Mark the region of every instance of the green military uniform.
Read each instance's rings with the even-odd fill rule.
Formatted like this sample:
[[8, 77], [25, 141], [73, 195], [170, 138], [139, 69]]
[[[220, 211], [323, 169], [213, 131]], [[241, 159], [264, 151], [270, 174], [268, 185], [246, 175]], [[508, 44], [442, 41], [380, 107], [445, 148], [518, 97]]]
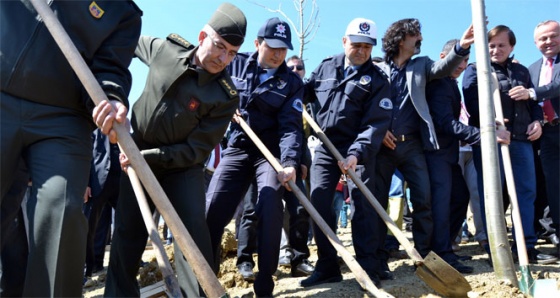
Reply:
[[[215, 146], [221, 139], [239, 103], [239, 98], [229, 75], [225, 70], [217, 74], [211, 74], [194, 64], [194, 56], [198, 49], [177, 35], [172, 34], [166, 40], [148, 37], [141, 37], [135, 53], [150, 68], [144, 92], [133, 107], [131, 121], [134, 139], [184, 224], [208, 262], [213, 259], [209, 235], [205, 220], [205, 203], [203, 169], [203, 163]], [[139, 291], [136, 276], [140, 259], [148, 236], [128, 178], [124, 176], [121, 180], [121, 191], [117, 207], [115, 232], [112, 245], [105, 295], [113, 297], [139, 295]], [[203, 295], [198, 289], [196, 285], [190, 284], [188, 264], [177, 246], [175, 246], [175, 264], [181, 289], [189, 296]]]

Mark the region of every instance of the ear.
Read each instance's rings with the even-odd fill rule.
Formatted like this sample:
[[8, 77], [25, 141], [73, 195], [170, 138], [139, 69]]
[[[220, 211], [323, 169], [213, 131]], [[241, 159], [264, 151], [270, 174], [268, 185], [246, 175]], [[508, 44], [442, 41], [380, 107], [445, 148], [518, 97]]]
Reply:
[[346, 44], [347, 38], [348, 37], [344, 36], [342, 37], [343, 49], [345, 45]]
[[200, 31], [198, 38], [199, 44], [202, 44], [203, 40], [208, 36], [206, 32], [202, 31]]
[[259, 46], [259, 42], [258, 39], [255, 39], [254, 42], [255, 47], [258, 51]]
[[439, 54], [440, 59], [446, 58], [444, 57], [446, 56], [445, 53], [441, 52], [440, 52], [440, 56]]

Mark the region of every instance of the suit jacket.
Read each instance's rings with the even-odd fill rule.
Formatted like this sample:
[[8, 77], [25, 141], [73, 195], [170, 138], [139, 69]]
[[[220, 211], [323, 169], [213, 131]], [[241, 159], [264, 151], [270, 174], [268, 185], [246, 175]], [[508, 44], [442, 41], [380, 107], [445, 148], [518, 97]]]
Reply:
[[[421, 135], [424, 149], [429, 150], [435, 150], [439, 149], [436, 133], [430, 113], [428, 105], [426, 100], [425, 89], [427, 82], [450, 75], [462, 61], [465, 56], [458, 55], [455, 50], [451, 50], [445, 58], [435, 61], [426, 56], [419, 57], [409, 60], [406, 66], [406, 71], [407, 87], [409, 95], [416, 110], [423, 122], [421, 126]], [[391, 74], [390, 66], [386, 62], [382, 62], [377, 65], [387, 74], [388, 79], [390, 80]]]
[[553, 106], [556, 113], [560, 115], [559, 109], [560, 103], [560, 52], [556, 57], [553, 70], [552, 79], [551, 83], [540, 87], [535, 87], [539, 85], [539, 81], [540, 73], [543, 61], [543, 57], [535, 62], [528, 68], [534, 88], [538, 101], [542, 102], [544, 98], [550, 100]]

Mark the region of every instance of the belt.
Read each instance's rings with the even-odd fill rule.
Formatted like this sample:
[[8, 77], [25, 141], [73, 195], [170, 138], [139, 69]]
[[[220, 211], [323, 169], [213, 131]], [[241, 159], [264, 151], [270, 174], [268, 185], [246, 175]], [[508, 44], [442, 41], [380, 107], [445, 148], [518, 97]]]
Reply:
[[397, 138], [396, 142], [403, 142], [416, 139], [419, 139], [419, 134], [404, 134], [402, 135], [395, 135], [396, 140]]

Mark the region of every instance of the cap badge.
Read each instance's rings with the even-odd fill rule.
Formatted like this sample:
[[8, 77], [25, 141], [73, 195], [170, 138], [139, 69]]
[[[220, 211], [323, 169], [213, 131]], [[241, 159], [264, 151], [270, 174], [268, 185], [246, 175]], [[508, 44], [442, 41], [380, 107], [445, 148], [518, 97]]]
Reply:
[[370, 28], [370, 25], [366, 22], [362, 22], [361, 24], [360, 22], [359, 28], [361, 32], [362, 33], [368, 34], [366, 33], [369, 32]]
[[283, 38], [287, 38], [285, 32], [286, 32], [286, 28], [284, 24], [280, 23], [281, 24], [277, 24], [276, 29], [276, 33], [274, 33], [274, 37], [275, 36]]
[[100, 19], [103, 15], [104, 14], [104, 10], [100, 8], [98, 4], [94, 1], [92, 1], [92, 2], [89, 6], [89, 10], [91, 14], [94, 18]]

